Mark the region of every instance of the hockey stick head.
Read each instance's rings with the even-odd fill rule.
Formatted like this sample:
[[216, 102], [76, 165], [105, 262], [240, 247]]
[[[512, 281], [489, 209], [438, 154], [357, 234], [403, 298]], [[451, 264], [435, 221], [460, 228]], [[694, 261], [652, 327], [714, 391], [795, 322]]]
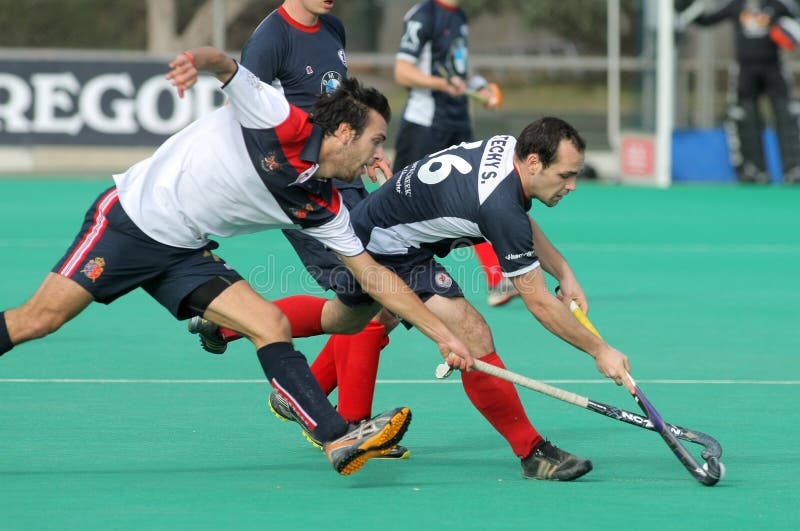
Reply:
[[722, 452], [721, 447], [717, 441], [710, 437], [705, 437], [714, 443], [714, 448], [709, 448], [704, 442], [696, 441], [706, 447], [701, 454], [706, 461], [701, 467], [687, 449], [683, 446], [645, 395], [630, 375], [628, 376], [635, 388], [634, 399], [653, 424], [655, 429], [688, 471], [702, 484], [706, 486], [712, 486], [716, 484], [724, 477], [725, 469], [719, 458]]

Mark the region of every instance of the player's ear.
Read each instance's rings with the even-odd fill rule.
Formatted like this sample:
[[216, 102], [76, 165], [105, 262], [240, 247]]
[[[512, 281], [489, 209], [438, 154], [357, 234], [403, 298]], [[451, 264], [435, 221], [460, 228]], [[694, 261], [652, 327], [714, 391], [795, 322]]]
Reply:
[[334, 134], [343, 144], [348, 144], [354, 139], [355, 135], [355, 131], [351, 125], [351, 124], [345, 122], [341, 122], [338, 126]]
[[534, 175], [538, 174], [543, 168], [542, 162], [540, 157], [538, 153], [531, 153], [526, 156], [525, 161], [525, 167], [529, 174]]

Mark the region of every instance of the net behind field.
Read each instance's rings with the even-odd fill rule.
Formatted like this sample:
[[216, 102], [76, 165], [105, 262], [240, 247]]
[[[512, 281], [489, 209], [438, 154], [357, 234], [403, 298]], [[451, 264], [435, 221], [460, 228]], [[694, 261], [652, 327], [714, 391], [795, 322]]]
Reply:
[[[709, 433], [722, 443], [728, 475], [716, 488], [701, 487], [684, 470], [656, 434], [608, 419], [521, 388], [519, 393], [540, 432], [570, 452], [593, 459], [594, 471], [577, 483], [561, 484], [521, 480], [518, 459], [468, 402], [456, 376], [443, 383], [432, 379], [438, 356], [433, 345], [416, 331], [396, 330], [382, 356], [375, 411], [408, 404], [415, 416], [404, 442], [413, 454], [405, 463], [372, 461], [353, 477], [339, 477], [293, 424], [279, 422], [266, 409], [267, 386], [251, 348], [245, 342], [234, 343], [223, 357], [201, 352], [196, 338], [145, 295], [137, 292], [108, 307], [95, 305], [52, 337], [16, 348], [0, 360], [0, 438], [0, 511], [3, 529], [286, 528], [406, 529], [415, 526], [455, 529], [552, 527], [566, 529], [620, 527], [643, 529], [688, 522], [710, 529], [751, 528], [797, 528], [798, 432], [792, 422], [800, 381], [796, 300], [800, 297], [800, 224], [797, 213], [800, 190], [791, 188], [679, 187], [663, 190], [581, 184], [556, 210], [535, 205], [532, 214], [574, 267], [591, 301], [590, 317], [607, 339], [631, 357], [634, 376], [667, 421]], [[71, 180], [0, 180], [0, 264], [3, 308], [22, 303], [68, 246], [87, 206], [108, 182]], [[463, 285], [494, 331], [496, 347], [509, 369], [598, 400], [636, 412], [634, 400], [598, 375], [592, 360], [546, 333], [517, 299], [502, 308], [489, 309], [480, 280]], [[276, 232], [223, 241], [219, 252], [271, 299], [311, 288], [289, 246]], [[458, 252], [446, 262], [469, 277], [478, 261]], [[325, 339], [298, 339], [298, 348], [312, 359]]]

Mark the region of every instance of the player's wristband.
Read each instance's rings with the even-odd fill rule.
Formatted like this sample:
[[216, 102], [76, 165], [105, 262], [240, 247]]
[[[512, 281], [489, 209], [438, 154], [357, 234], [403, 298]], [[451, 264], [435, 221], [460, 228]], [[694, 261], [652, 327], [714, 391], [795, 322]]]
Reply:
[[195, 59], [193, 55], [189, 52], [188, 51], [184, 51], [183, 53], [182, 51], [182, 55], [186, 56], [191, 63], [194, 67], [196, 70], [197, 68], [197, 67]]

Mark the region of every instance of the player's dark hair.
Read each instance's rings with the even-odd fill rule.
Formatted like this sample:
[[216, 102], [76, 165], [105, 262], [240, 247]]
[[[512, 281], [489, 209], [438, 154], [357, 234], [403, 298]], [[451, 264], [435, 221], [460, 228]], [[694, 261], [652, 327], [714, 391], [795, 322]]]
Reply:
[[391, 111], [388, 101], [384, 95], [374, 88], [362, 86], [356, 78], [349, 78], [342, 81], [341, 85], [333, 92], [321, 94], [310, 111], [311, 121], [320, 126], [326, 135], [334, 133], [341, 123], [348, 123], [355, 131], [358, 136], [362, 134], [366, 126], [369, 109], [373, 109], [381, 115], [388, 123], [391, 117]]
[[515, 149], [515, 154], [520, 160], [524, 160], [527, 156], [533, 153], [538, 154], [543, 166], [547, 167], [555, 161], [559, 145], [562, 140], [569, 140], [579, 152], [584, 153], [586, 146], [585, 142], [576, 129], [562, 119], [551, 117], [543, 117], [531, 123], [525, 127], [518, 137]]

